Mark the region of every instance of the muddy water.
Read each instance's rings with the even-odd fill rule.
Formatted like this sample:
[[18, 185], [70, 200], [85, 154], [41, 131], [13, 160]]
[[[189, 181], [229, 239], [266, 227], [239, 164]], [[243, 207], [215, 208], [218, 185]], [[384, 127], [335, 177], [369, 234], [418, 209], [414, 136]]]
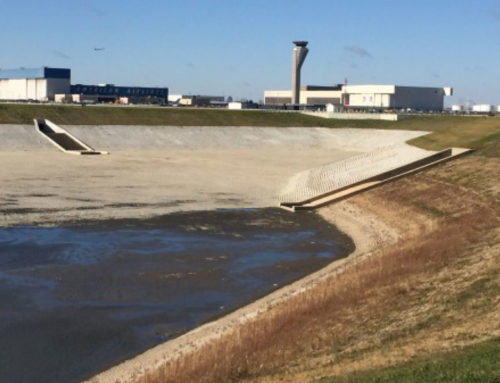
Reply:
[[13, 382], [77, 382], [151, 347], [249, 302], [320, 268], [352, 251], [353, 243], [314, 213], [291, 214], [277, 209], [232, 210], [175, 214], [144, 220], [120, 220], [74, 223], [64, 227], [30, 227], [0, 228], [0, 381]]

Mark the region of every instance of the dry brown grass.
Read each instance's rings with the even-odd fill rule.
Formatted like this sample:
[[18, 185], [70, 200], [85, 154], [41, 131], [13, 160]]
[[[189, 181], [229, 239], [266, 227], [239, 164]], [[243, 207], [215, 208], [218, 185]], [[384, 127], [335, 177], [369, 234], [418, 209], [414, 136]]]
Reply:
[[[138, 380], [142, 383], [165, 382], [190, 382], [281, 381], [300, 382], [324, 375], [339, 374], [404, 361], [422, 353], [445, 349], [487, 338], [500, 332], [500, 308], [498, 296], [500, 261], [500, 232], [497, 228], [500, 215], [498, 181], [500, 177], [500, 160], [471, 156], [384, 186], [352, 199], [353, 203], [384, 218], [403, 232], [402, 240], [385, 248], [315, 287], [287, 301], [233, 332], [193, 353], [189, 354]], [[471, 181], [470, 177], [485, 179], [480, 183]]]

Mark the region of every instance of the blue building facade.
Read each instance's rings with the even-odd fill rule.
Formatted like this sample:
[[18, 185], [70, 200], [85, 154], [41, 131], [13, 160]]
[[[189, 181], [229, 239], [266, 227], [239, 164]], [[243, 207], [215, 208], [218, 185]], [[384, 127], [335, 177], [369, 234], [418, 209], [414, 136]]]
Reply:
[[26, 68], [14, 69], [0, 70], [0, 79], [10, 80], [11, 79], [71, 79], [71, 70], [63, 68], [55, 68], [41, 67], [39, 68]]
[[138, 87], [119, 86], [109, 85], [86, 85], [79, 84], [71, 86], [71, 93], [73, 94], [90, 95], [104, 97], [117, 97], [115, 98], [124, 97], [149, 98], [147, 97], [162, 99], [166, 104], [168, 97], [168, 88]]

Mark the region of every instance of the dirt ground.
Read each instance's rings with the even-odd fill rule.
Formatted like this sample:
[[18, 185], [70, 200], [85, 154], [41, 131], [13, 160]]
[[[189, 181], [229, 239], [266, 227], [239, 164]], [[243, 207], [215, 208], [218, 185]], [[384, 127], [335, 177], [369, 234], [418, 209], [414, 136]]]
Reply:
[[269, 207], [278, 205], [278, 195], [291, 176], [300, 171], [351, 156], [357, 153], [321, 148], [277, 148], [273, 150], [254, 148], [241, 148], [218, 150], [139, 150], [118, 151], [106, 156], [76, 156], [64, 154], [58, 151], [10, 152], [0, 152], [2, 167], [0, 174], [0, 226], [6, 226], [30, 223], [47, 225], [59, 222], [89, 219], [144, 217], [181, 211], [193, 211], [230, 208]]
[[0, 175], [0, 226], [27, 224], [40, 224], [47, 225], [84, 219], [96, 219], [146, 217], [180, 211], [197, 211], [223, 208], [274, 207], [278, 205], [278, 197], [292, 176], [303, 171], [355, 156], [377, 147], [399, 143], [425, 134], [425, 132], [381, 131], [356, 129], [220, 127], [85, 126], [65, 126], [69, 131], [96, 149], [111, 151], [108, 156], [75, 156], [62, 153], [30, 125], [0, 125], [0, 160], [2, 164]]

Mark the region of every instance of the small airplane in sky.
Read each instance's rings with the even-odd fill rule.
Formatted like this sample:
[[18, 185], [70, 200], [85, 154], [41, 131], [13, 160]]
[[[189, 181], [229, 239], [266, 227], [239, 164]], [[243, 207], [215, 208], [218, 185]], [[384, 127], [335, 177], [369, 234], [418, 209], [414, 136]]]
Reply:
[[101, 51], [105, 49], [104, 47], [102, 48], [94, 48], [94, 51]]

